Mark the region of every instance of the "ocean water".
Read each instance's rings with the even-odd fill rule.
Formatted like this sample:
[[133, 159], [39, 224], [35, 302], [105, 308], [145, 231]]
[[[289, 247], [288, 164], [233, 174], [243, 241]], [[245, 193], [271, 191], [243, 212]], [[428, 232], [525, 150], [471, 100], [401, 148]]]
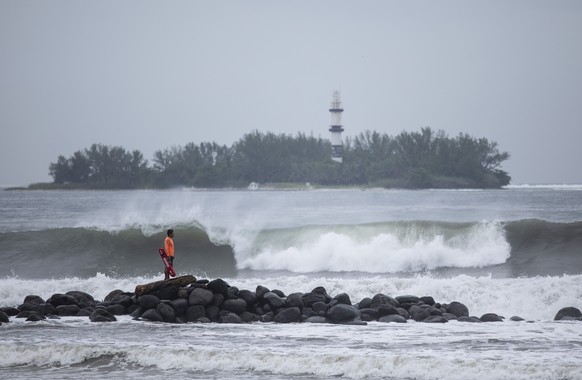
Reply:
[[[491, 312], [504, 316], [505, 322], [476, 324], [453, 321], [446, 324], [391, 324], [372, 322], [365, 326], [254, 323], [245, 325], [213, 324], [166, 324], [132, 320], [128, 315], [108, 324], [91, 323], [87, 318], [66, 317], [31, 323], [15, 318], [0, 326], [0, 378], [130, 378], [151, 379], [170, 376], [199, 379], [442, 379], [582, 379], [582, 321], [552, 321], [561, 307], [582, 307], [582, 186], [514, 186], [501, 190], [398, 190], [206, 191], [187, 189], [160, 191], [0, 191], [0, 306], [17, 306], [31, 293], [45, 298], [76, 289], [102, 299], [112, 290], [134, 291], [136, 285], [163, 279], [162, 264], [157, 253], [167, 228], [175, 228], [177, 275], [192, 274], [198, 278], [222, 278], [241, 289], [255, 290], [258, 284], [287, 293], [306, 292], [323, 285], [331, 296], [346, 292], [354, 303], [377, 294], [431, 296], [439, 303], [463, 302], [475, 317]], [[512, 315], [526, 319], [522, 322], [510, 322]]]

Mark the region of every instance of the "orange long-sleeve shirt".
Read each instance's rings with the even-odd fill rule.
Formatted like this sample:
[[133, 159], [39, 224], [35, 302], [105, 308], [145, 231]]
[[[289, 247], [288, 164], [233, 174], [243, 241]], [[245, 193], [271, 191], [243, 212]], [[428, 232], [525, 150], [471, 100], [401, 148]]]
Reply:
[[174, 257], [174, 244], [173, 239], [168, 236], [168, 237], [165, 238], [164, 245], [165, 251], [168, 256]]

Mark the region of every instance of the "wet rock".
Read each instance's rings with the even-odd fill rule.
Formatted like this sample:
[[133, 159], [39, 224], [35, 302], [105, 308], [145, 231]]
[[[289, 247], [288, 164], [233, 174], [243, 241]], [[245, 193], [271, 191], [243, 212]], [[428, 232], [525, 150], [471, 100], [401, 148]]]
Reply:
[[372, 308], [378, 309], [379, 307], [384, 306], [386, 305], [396, 307], [394, 308], [400, 307], [400, 304], [395, 299], [384, 294], [379, 293], [372, 297], [372, 302], [370, 306]]
[[175, 311], [176, 315], [181, 315], [185, 314], [190, 305], [188, 300], [181, 298], [170, 301], [170, 304]]
[[331, 322], [336, 323], [341, 323], [353, 320], [359, 317], [358, 310], [354, 306], [342, 304], [337, 304], [329, 309], [327, 313], [327, 317]]
[[526, 320], [518, 316], [513, 316], [510, 319], [511, 321], [518, 322]]
[[1, 307], [0, 310], [1, 311], [5, 313], [9, 316], [14, 316], [18, 315], [20, 311], [15, 307]]
[[349, 295], [345, 293], [342, 293], [337, 295], [332, 299], [337, 301], [337, 303], [349, 305], [352, 305], [351, 299], [350, 299]]
[[221, 279], [216, 279], [209, 282], [208, 281], [207, 287], [211, 292], [221, 294], [225, 297], [229, 296], [228, 295], [228, 292], [229, 284], [225, 281]]
[[246, 306], [247, 306], [245, 301], [239, 298], [235, 299], [227, 299], [223, 302], [222, 307], [222, 309], [228, 311], [232, 312], [236, 314], [240, 314], [244, 312], [246, 310]]
[[[186, 317], [187, 321], [192, 322], [194, 322], [198, 320], [203, 317], [206, 317], [206, 309], [201, 305], [195, 305], [189, 307], [186, 312]], [[218, 314], [218, 309], [217, 312]]]
[[291, 307], [289, 308], [283, 309], [274, 316], [273, 321], [277, 323], [288, 323], [299, 322], [300, 320], [301, 314], [301, 310], [297, 307]]
[[76, 316], [79, 312], [81, 309], [76, 305], [60, 305], [56, 307], [57, 314], [60, 316]]
[[285, 304], [285, 300], [282, 299], [277, 293], [273, 292], [267, 292], [263, 297], [266, 302], [270, 305], [273, 310], [283, 307]]
[[[188, 301], [190, 305], [204, 305], [202, 306], [210, 305], [213, 301], [213, 295], [212, 291], [206, 289], [200, 288], [195, 288], [190, 294]], [[221, 294], [223, 293], [218, 293]]]
[[582, 312], [578, 309], [574, 307], [565, 307], [561, 309], [560, 309], [556, 315], [555, 314], [554, 320], [575, 320], [582, 317]]
[[169, 323], [175, 322], [175, 311], [168, 303], [164, 302], [159, 302], [161, 303], [156, 306], [156, 310], [162, 317], [164, 322], [171, 322]]
[[480, 319], [484, 322], [503, 322], [503, 318], [498, 315], [494, 313], [487, 313], [483, 315], [482, 315]]
[[378, 318], [379, 323], [380, 322], [387, 323], [407, 323], [407, 321], [405, 318], [398, 314], [389, 314]]
[[421, 321], [424, 323], [448, 323], [448, 320], [442, 316], [438, 315], [433, 315]]
[[220, 314], [219, 312], [218, 322], [221, 323], [227, 323], [242, 324], [243, 322], [241, 318], [236, 314], [231, 312], [221, 312]]
[[127, 314], [127, 312], [126, 307], [120, 304], [114, 304], [107, 306], [106, 309], [109, 312], [114, 315], [122, 315]]
[[458, 321], [461, 322], [478, 323], [482, 323], [481, 319], [475, 316], [462, 316], [457, 318]]
[[249, 290], [240, 290], [238, 293], [238, 297], [242, 299], [246, 302], [246, 304], [250, 306], [256, 304], [258, 300], [256, 293]]
[[56, 307], [63, 305], [75, 305], [79, 306], [76, 300], [73, 296], [65, 294], [53, 294], [47, 301], [47, 303], [49, 303]]
[[405, 295], [401, 296], [397, 296], [395, 299], [400, 305], [405, 304], [417, 304], [420, 300], [420, 298], [416, 296], [410, 295]]
[[39, 296], [35, 295], [27, 295], [24, 300], [23, 303], [24, 304], [36, 304], [34, 305], [44, 304], [45, 302], [45, 300]]
[[9, 322], [9, 315], [3, 311], [0, 311], [0, 322], [7, 323]]
[[452, 301], [446, 308], [446, 312], [454, 315], [458, 318], [465, 316], [469, 316], [469, 312], [467, 307], [463, 304], [459, 302], [455, 301]]
[[105, 309], [103, 308], [96, 308], [91, 314], [89, 317], [90, 321], [95, 322], [111, 322], [116, 321], [116, 317], [114, 316]]
[[149, 309], [144, 312], [141, 316], [142, 319], [145, 319], [150, 321], [159, 322], [163, 322], [164, 320], [161, 314], [157, 311], [157, 306], [156, 309]]
[[46, 319], [46, 317], [37, 313], [32, 312], [27, 318], [26, 321], [29, 322], [41, 321]]
[[301, 310], [302, 310], [304, 306], [303, 299], [302, 300], [303, 293], [292, 293], [287, 296], [286, 301], [286, 306], [291, 307], [297, 307]]
[[138, 298], [138, 302], [140, 306], [144, 311], [149, 309], [153, 309], [160, 303], [160, 299], [156, 296], [148, 294], [141, 296]]

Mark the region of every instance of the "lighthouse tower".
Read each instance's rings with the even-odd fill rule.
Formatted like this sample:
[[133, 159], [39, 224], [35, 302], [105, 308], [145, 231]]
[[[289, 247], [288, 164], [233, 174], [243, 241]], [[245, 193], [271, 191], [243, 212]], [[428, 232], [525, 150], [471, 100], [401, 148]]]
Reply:
[[329, 130], [331, 133], [332, 156], [332, 160], [338, 162], [342, 162], [343, 147], [342, 145], [341, 134], [344, 130], [342, 126], [341, 117], [343, 110], [340, 98], [340, 94], [339, 91], [334, 91], [331, 106], [329, 110], [331, 114], [331, 126]]

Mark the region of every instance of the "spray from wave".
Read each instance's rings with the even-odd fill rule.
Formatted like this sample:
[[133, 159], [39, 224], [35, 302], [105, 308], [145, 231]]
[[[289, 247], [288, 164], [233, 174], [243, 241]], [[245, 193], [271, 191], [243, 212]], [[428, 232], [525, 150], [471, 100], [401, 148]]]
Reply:
[[249, 268], [255, 270], [284, 270], [303, 273], [328, 271], [333, 272], [343, 272], [352, 271], [374, 273], [415, 272], [445, 267], [470, 268], [479, 268], [503, 263], [509, 258], [510, 248], [500, 223], [492, 222], [458, 224], [450, 223], [408, 222], [404, 223], [387, 223], [351, 226], [336, 226], [331, 228], [313, 227], [282, 231], [267, 231], [258, 237], [253, 250], [246, 255], [240, 254], [237, 258], [239, 268]]

